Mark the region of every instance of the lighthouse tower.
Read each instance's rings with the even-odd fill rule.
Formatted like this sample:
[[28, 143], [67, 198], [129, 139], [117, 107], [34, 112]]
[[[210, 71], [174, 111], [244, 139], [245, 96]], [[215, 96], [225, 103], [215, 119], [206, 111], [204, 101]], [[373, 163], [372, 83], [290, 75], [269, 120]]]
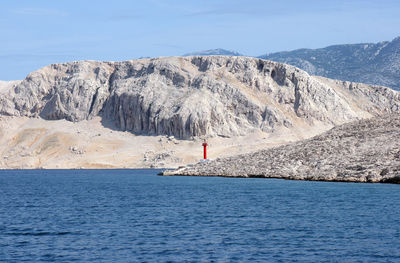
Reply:
[[207, 158], [207, 147], [208, 145], [206, 140], [205, 138], [202, 145], [203, 147], [203, 155], [205, 161]]

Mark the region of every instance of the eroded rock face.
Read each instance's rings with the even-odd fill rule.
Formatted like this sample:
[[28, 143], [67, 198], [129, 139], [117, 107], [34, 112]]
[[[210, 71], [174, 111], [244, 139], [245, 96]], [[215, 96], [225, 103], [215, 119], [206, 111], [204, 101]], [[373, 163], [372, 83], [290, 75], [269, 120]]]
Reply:
[[66, 119], [72, 121], [81, 121], [99, 115], [108, 120], [112, 120], [119, 128], [140, 134], [157, 135], [161, 134], [172, 135], [178, 138], [188, 138], [192, 136], [232, 136], [241, 135], [257, 130], [271, 132], [280, 129], [294, 129], [319, 123], [334, 125], [387, 112], [396, 112], [400, 110], [400, 98], [398, 93], [388, 88], [338, 81], [314, 77], [292, 66], [255, 58], [241, 57], [213, 56], [206, 57], [197, 56], [193, 57], [176, 57], [118, 62], [105, 62], [85, 61], [51, 65], [32, 73], [24, 80], [10, 89], [6, 95], [0, 98], [0, 114], [18, 116], [40, 117], [51, 120], [58, 119]]
[[30, 74], [21, 82], [8, 92], [5, 98], [0, 99], [0, 112], [5, 115], [34, 117], [39, 116], [45, 119], [51, 120], [66, 119], [72, 121], [80, 121], [97, 115], [102, 108], [104, 101], [108, 98], [109, 92], [108, 88], [109, 86], [108, 80], [113, 70], [109, 63], [105, 63], [89, 61], [83, 61], [64, 64], [57, 64], [51, 65]]
[[173, 171], [167, 171], [164, 175], [190, 175], [240, 177], [257, 177], [305, 180], [337, 181], [354, 182], [367, 182], [400, 183], [400, 114], [397, 113], [349, 123], [334, 128], [325, 133], [310, 139], [270, 149], [247, 154], [200, 163]]

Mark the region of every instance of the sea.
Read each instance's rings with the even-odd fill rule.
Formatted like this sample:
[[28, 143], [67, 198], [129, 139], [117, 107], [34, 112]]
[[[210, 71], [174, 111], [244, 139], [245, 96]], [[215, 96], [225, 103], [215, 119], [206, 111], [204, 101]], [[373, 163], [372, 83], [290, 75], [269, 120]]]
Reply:
[[0, 170], [0, 262], [183, 262], [400, 262], [400, 185], [382, 184], [292, 181], [278, 179], [158, 176], [159, 170]]

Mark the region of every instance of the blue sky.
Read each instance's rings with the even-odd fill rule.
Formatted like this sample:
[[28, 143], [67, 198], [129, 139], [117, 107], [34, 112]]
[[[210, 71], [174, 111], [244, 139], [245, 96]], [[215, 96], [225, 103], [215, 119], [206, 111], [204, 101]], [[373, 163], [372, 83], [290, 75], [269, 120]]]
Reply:
[[28, 73], [49, 64], [84, 59], [118, 61], [148, 56], [152, 57], [180, 55], [195, 51], [217, 48], [234, 50], [246, 55], [256, 56], [272, 52], [302, 48], [318, 48], [334, 44], [376, 42], [392, 39], [400, 35], [400, 0], [340, 0], [334, 1], [312, 0], [263, 1], [259, 0], [196, 0], [153, 0], [129, 1], [119, 0], [107, 1], [71, 0], [67, 1], [29, 0], [0, 0], [0, 80], [23, 79]]

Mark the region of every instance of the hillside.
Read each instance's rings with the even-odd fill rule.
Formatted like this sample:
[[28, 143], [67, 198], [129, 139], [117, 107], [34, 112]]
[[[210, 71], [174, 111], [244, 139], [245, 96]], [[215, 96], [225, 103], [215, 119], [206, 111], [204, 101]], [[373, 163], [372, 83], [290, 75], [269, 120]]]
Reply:
[[320, 124], [330, 126], [357, 119], [398, 110], [399, 94], [387, 88], [346, 82], [332, 81], [312, 76], [294, 67], [270, 61], [252, 58], [219, 56], [199, 57], [194, 56], [136, 60], [123, 62], [107, 62], [85, 61], [51, 65], [30, 74], [22, 81], [9, 88], [0, 99], [0, 114], [10, 116], [40, 117], [47, 120], [65, 120], [77, 122], [99, 116], [114, 123], [118, 128], [139, 134], [152, 135], [170, 135], [183, 139], [199, 136], [218, 136], [227, 137], [243, 135], [259, 130], [269, 132], [281, 129], [297, 129], [303, 127], [310, 127]]
[[266, 148], [313, 136], [339, 124], [392, 112], [398, 112], [400, 108], [400, 98], [398, 93], [388, 88], [327, 79], [322, 77], [314, 77], [292, 66], [256, 58], [219, 56], [194, 56], [136, 60], [121, 62], [84, 61], [50, 65], [30, 74], [22, 81], [0, 83], [0, 150], [2, 158], [0, 166], [8, 168], [30, 168], [43, 167], [47, 168], [112, 167], [173, 167], [198, 160], [201, 156], [201, 138], [208, 138], [210, 142], [210, 157], [215, 158]]
[[214, 161], [200, 163], [173, 171], [166, 171], [164, 175], [188, 175], [242, 177], [256, 177], [304, 180], [338, 181], [353, 182], [369, 182], [400, 183], [400, 114], [391, 114], [370, 119], [358, 121], [333, 128], [325, 133], [306, 140], [274, 148], [232, 157], [218, 159]]
[[297, 50], [273, 53], [260, 56], [262, 58], [293, 65], [304, 70], [310, 74], [322, 76], [330, 78], [390, 87], [394, 89], [400, 90], [400, 36], [390, 41], [375, 43], [350, 44], [329, 46], [325, 48], [315, 49], [299, 49]]

